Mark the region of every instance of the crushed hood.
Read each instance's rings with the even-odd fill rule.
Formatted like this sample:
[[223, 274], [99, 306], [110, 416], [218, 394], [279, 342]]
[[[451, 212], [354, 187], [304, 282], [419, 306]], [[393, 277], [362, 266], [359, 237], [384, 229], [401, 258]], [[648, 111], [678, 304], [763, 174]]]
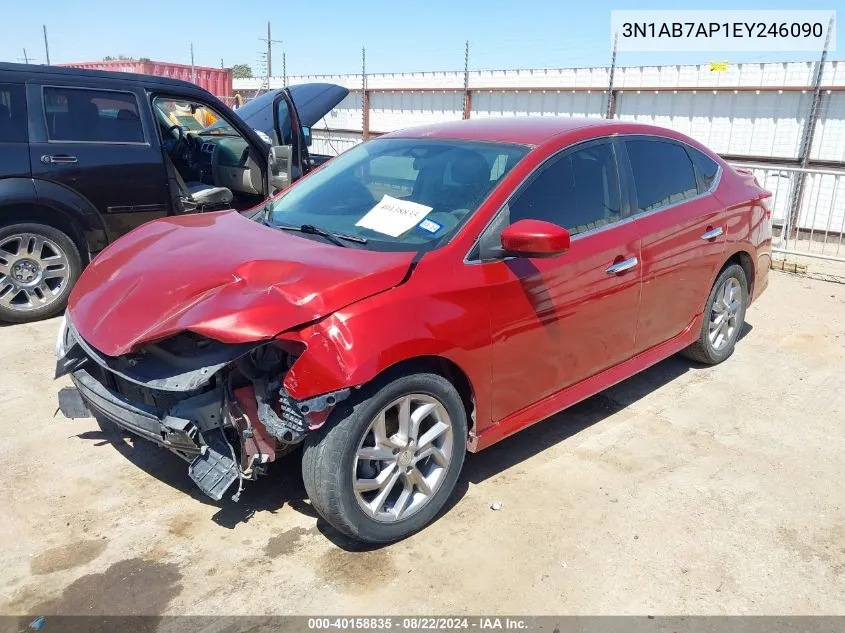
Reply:
[[166, 218], [145, 224], [109, 246], [83, 272], [70, 297], [68, 308], [71, 321], [80, 335], [91, 345], [108, 356], [120, 356], [147, 342], [158, 341], [185, 330], [226, 343], [241, 343], [271, 338], [283, 331], [327, 315], [352, 303], [400, 284], [415, 254], [378, 252], [325, 244], [260, 224], [232, 211]]

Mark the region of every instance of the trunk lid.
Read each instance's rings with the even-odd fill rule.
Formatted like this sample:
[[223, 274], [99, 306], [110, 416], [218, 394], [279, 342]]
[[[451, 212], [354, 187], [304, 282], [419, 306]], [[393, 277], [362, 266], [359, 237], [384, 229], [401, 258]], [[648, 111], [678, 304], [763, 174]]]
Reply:
[[166, 218], [145, 224], [109, 246], [84, 271], [71, 294], [68, 307], [71, 322], [86, 341], [105, 355], [120, 356], [133, 350], [143, 343], [161, 340], [184, 330], [230, 344], [269, 339], [281, 332], [329, 314], [349, 304], [400, 284], [415, 254], [376, 252], [321, 243], [251, 221], [233, 210]]

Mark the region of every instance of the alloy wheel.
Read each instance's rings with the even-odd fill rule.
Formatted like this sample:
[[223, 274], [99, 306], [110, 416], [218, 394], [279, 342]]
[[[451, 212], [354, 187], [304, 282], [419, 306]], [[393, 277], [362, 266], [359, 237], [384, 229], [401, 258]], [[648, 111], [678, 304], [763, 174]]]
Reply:
[[370, 423], [358, 446], [353, 464], [353, 490], [360, 507], [369, 517], [381, 522], [394, 522], [405, 519], [422, 509], [436, 494], [445, 477], [453, 455], [453, 425], [445, 407], [436, 399], [428, 395], [415, 393], [399, 397], [381, 410]]
[[0, 241], [0, 306], [13, 310], [24, 312], [42, 308], [56, 301], [61, 295], [67, 283], [70, 271], [67, 255], [57, 243], [45, 236], [33, 233], [21, 233], [7, 236]]
[[742, 289], [739, 281], [733, 277], [729, 277], [722, 284], [716, 292], [716, 297], [712, 305], [708, 335], [711, 346], [716, 351], [720, 351], [730, 344], [735, 336], [740, 325], [739, 318], [742, 306]]

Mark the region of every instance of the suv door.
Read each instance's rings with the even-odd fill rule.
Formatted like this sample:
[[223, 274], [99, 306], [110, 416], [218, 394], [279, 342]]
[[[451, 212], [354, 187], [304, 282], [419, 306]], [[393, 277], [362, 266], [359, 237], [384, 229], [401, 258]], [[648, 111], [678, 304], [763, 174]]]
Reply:
[[28, 145], [25, 87], [22, 83], [14, 84], [0, 82], [0, 179], [18, 177], [29, 178], [30, 172]]
[[640, 289], [640, 243], [635, 227], [627, 219], [626, 200], [618, 175], [615, 143], [608, 139], [578, 144], [559, 153], [542, 164], [512, 198], [503, 212], [509, 213], [509, 223], [528, 218], [553, 222], [571, 231], [571, 248], [566, 254], [552, 258], [510, 258], [487, 264], [491, 290], [491, 320], [493, 339], [493, 416], [497, 421], [529, 405], [633, 356]]
[[90, 88], [90, 84], [48, 83], [43, 84], [32, 82], [27, 85], [30, 114], [30, 160], [37, 187], [39, 181], [53, 182], [77, 192], [89, 200], [102, 215], [111, 240], [147, 221], [165, 215], [170, 207], [165, 169], [141, 88]]
[[[642, 240], [643, 280], [642, 298], [637, 327], [637, 351], [643, 351], [682, 333], [703, 309], [713, 277], [721, 263], [726, 244], [725, 209], [712, 193], [718, 181], [718, 165], [706, 156], [685, 144], [661, 137], [631, 136], [624, 139], [626, 169], [631, 182], [635, 222]], [[691, 155], [702, 165], [698, 168]]]

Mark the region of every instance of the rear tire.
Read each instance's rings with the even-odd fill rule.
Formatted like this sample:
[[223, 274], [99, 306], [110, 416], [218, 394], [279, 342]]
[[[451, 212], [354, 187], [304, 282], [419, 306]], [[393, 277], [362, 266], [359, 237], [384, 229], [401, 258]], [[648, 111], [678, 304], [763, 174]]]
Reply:
[[0, 227], [0, 321], [19, 323], [29, 322], [53, 316], [64, 310], [69, 295], [82, 269], [82, 263], [79, 251], [72, 239], [60, 230], [47, 225], [32, 223], [21, 223]]
[[680, 353], [695, 361], [710, 365], [721, 363], [733, 353], [737, 339], [742, 328], [748, 301], [748, 283], [746, 275], [742, 267], [734, 263], [725, 268], [717, 278], [711, 290], [705, 307], [699, 339]]
[[[437, 374], [419, 373], [392, 378], [383, 378], [365, 386], [337, 406], [324, 426], [306, 437], [302, 463], [304, 484], [312, 505], [321, 516], [339, 531], [356, 540], [368, 543], [387, 543], [403, 539], [421, 529], [436, 517], [452, 493], [462, 466], [466, 450], [467, 428], [466, 413], [459, 394], [450, 382]], [[410, 433], [402, 432], [403, 406], [407, 401], [405, 419], [410, 420]]]

